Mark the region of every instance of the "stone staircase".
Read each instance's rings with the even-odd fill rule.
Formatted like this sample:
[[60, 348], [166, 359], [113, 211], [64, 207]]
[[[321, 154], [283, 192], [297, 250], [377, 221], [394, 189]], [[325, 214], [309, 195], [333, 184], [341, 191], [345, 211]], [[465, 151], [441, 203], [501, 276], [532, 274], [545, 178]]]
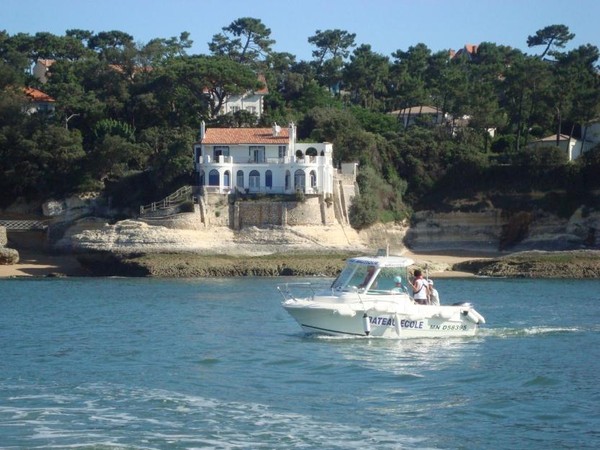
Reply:
[[195, 202], [192, 186], [184, 186], [160, 201], [140, 206], [140, 217], [147, 218], [166, 217], [180, 212], [180, 207], [187, 202]]

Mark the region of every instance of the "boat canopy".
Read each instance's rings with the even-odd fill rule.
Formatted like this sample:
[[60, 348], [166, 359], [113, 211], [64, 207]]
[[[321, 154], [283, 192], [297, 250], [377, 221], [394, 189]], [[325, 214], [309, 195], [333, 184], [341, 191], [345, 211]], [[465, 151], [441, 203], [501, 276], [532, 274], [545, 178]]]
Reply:
[[346, 262], [349, 264], [356, 264], [380, 267], [407, 267], [415, 263], [413, 260], [408, 258], [397, 256], [387, 256], [383, 257], [371, 256], [364, 256], [360, 257], [351, 258]]
[[[378, 291], [386, 290], [387, 291], [401, 287], [406, 290], [408, 279], [408, 267], [414, 263], [411, 259], [402, 257], [357, 257], [347, 260], [347, 264], [340, 274], [334, 281], [331, 287], [337, 290], [358, 290], [364, 292], [377, 290]], [[397, 278], [401, 280], [402, 286], [396, 284]]]

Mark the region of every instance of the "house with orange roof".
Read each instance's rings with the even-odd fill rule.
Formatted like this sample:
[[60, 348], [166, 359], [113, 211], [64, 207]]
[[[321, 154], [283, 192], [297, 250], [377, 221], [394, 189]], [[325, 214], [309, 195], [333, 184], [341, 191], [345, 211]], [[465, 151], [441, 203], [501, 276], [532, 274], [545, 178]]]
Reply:
[[465, 44], [464, 47], [455, 52], [451, 50], [450, 56], [451, 54], [451, 59], [457, 58], [464, 55], [469, 61], [473, 60], [477, 54], [479, 45], [475, 44]]
[[39, 112], [47, 112], [52, 113], [55, 109], [55, 99], [43, 92], [35, 88], [29, 87], [24, 87], [23, 91], [30, 103], [26, 106], [25, 111], [27, 114], [31, 114]]
[[194, 162], [200, 188], [202, 192], [228, 194], [237, 191], [245, 193], [280, 194], [292, 194], [299, 192], [306, 194], [332, 194], [334, 171], [332, 158], [333, 148], [332, 143], [301, 143], [297, 141], [296, 127], [292, 123], [286, 128], [275, 125], [271, 128], [208, 128], [202, 123], [200, 133], [200, 140], [194, 146]]

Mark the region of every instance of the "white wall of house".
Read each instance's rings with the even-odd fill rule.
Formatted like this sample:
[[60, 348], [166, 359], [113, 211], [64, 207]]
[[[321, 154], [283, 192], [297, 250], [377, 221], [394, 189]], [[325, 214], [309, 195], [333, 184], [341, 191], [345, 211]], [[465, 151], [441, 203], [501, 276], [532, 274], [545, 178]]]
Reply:
[[600, 143], [600, 122], [595, 122], [586, 126], [582, 131], [582, 138], [584, 139], [583, 146], [583, 152], [588, 151]]
[[195, 167], [198, 174], [198, 183], [206, 191], [225, 194], [238, 190], [242, 192], [272, 194], [292, 194], [298, 191], [308, 194], [332, 194], [334, 170], [332, 157], [333, 147], [331, 143], [295, 143], [295, 126], [289, 132], [290, 136], [288, 145], [278, 144], [262, 144], [208, 145], [197, 143], [194, 147]]
[[50, 67], [55, 61], [46, 59], [38, 59], [34, 65], [32, 69], [32, 75], [42, 83], [47, 83], [47, 73]]
[[570, 138], [566, 135], [562, 135], [557, 146], [556, 141], [556, 135], [550, 136], [540, 140], [533, 142], [527, 146], [532, 148], [547, 147], [552, 147], [556, 146], [566, 154], [569, 161], [572, 161], [581, 156], [583, 147], [583, 142], [575, 138]]
[[262, 116], [263, 110], [263, 99], [264, 95], [253, 93], [247, 93], [242, 95], [232, 95], [227, 97], [221, 108], [220, 114], [234, 113], [241, 110], [244, 110], [257, 115], [258, 119]]

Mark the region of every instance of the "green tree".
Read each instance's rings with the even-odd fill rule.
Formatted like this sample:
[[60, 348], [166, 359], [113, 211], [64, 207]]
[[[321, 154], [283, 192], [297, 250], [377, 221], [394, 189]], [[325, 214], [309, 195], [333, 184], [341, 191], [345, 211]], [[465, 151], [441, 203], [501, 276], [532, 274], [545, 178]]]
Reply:
[[431, 100], [431, 96], [427, 84], [427, 73], [431, 52], [425, 44], [420, 43], [415, 46], [411, 46], [407, 51], [398, 50], [392, 54], [394, 60], [390, 70], [390, 79], [389, 83], [390, 95], [392, 98], [391, 109], [401, 109], [415, 106], [428, 104]]
[[360, 45], [353, 53], [345, 67], [344, 72], [344, 79], [351, 93], [354, 102], [368, 108], [376, 109], [381, 106], [381, 100], [387, 92], [386, 88], [386, 84], [389, 72], [389, 61], [387, 57], [372, 51], [371, 45]]
[[506, 69], [503, 92], [501, 98], [503, 107], [507, 112], [510, 123], [516, 135], [515, 150], [518, 151], [526, 141], [529, 130], [536, 119], [540, 124], [540, 118], [545, 118], [542, 126], [550, 130], [555, 109], [548, 101], [550, 97], [552, 84], [551, 68], [547, 63], [536, 58], [528, 58], [516, 62]]
[[575, 37], [575, 34], [571, 33], [570, 32], [568, 27], [564, 25], [551, 25], [537, 31], [535, 35], [528, 36], [527, 41], [528, 47], [541, 46], [546, 46], [539, 58], [543, 59], [546, 54], [554, 54], [550, 50], [553, 46], [559, 48], [564, 48], [567, 43]]
[[236, 20], [229, 25], [222, 28], [223, 33], [215, 34], [212, 40], [209, 44], [209, 49], [215, 56], [225, 56], [239, 63], [246, 64], [256, 64], [262, 56], [264, 59], [271, 51], [271, 46], [276, 42], [270, 38], [271, 30], [264, 25], [260, 19], [245, 17]]
[[103, 31], [89, 37], [88, 42], [88, 48], [97, 52], [102, 60], [112, 63], [122, 63], [122, 54], [125, 49], [134, 45], [134, 37], [124, 32], [114, 30], [112, 31]]
[[314, 35], [308, 38], [308, 42], [317, 47], [312, 53], [314, 59], [313, 61], [320, 83], [325, 86], [331, 91], [339, 91], [340, 83], [342, 80], [342, 70], [344, 62], [350, 53], [350, 48], [355, 46], [354, 40], [356, 35], [340, 29], [334, 29], [332, 30], [317, 30]]

